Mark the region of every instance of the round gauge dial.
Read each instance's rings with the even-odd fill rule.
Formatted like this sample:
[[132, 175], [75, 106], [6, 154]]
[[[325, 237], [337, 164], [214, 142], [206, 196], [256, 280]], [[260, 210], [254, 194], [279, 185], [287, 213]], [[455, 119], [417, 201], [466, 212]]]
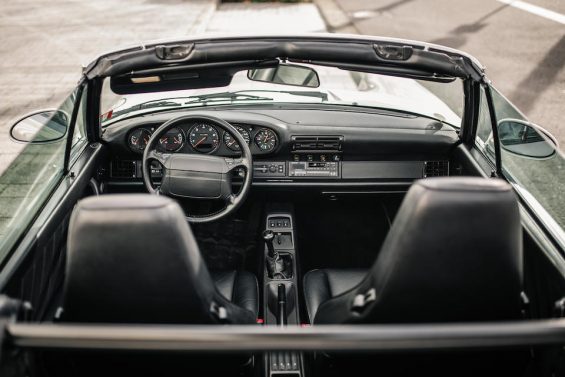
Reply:
[[182, 148], [185, 142], [185, 137], [183, 132], [181, 129], [174, 127], [176, 128], [172, 128], [159, 138], [159, 146], [164, 150], [168, 152], [173, 152], [177, 151]]
[[277, 137], [274, 131], [267, 129], [261, 129], [255, 136], [255, 142], [261, 151], [265, 151], [268, 152], [274, 150], [277, 144]]
[[207, 124], [197, 124], [190, 129], [189, 134], [189, 141], [191, 146], [196, 150], [202, 153], [210, 153], [214, 151], [218, 148], [219, 144], [219, 136], [218, 131], [214, 127]]
[[[227, 132], [225, 132], [223, 138], [224, 142], [228, 148], [234, 151], [240, 151], [241, 147], [235, 138]], [[242, 136], [247, 143], [248, 145], [250, 142], [250, 136], [249, 132], [242, 127], [238, 126], [234, 126], [234, 127]]]
[[128, 143], [130, 148], [134, 151], [143, 152], [146, 147], [148, 142], [151, 137], [151, 132], [143, 128], [139, 128], [130, 133], [128, 139]]

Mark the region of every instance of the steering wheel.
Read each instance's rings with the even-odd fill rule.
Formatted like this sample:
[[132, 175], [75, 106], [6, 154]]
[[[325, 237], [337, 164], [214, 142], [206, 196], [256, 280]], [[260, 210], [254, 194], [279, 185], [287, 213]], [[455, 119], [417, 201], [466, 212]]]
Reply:
[[[252, 180], [252, 156], [249, 146], [241, 134], [229, 123], [219, 118], [210, 116], [193, 114], [179, 117], [167, 121], [154, 132], [148, 142], [143, 155], [142, 168], [144, 183], [149, 193], [158, 195], [162, 194], [175, 198], [206, 199], [217, 199], [225, 201], [225, 207], [217, 212], [205, 215], [186, 215], [187, 220], [192, 223], [201, 223], [214, 221], [224, 217], [235, 211], [244, 201], [250, 189]], [[195, 120], [206, 121], [228, 132], [234, 137], [241, 147], [242, 156], [238, 158], [232, 158], [200, 154], [172, 153], [157, 150], [158, 140], [169, 130], [182, 123], [190, 122]], [[231, 179], [231, 173], [242, 166], [246, 171], [244, 182], [238, 195], [232, 194]], [[163, 167], [163, 173], [161, 185], [157, 187], [153, 185], [150, 174], [151, 164], [154, 160], [159, 162]]]

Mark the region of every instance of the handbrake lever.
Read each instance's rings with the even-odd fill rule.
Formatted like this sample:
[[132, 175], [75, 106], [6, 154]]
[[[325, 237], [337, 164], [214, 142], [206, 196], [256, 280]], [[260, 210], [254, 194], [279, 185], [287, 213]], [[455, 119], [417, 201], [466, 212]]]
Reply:
[[287, 325], [287, 310], [286, 306], [287, 304], [286, 289], [285, 285], [281, 283], [282, 284], [278, 284], [278, 296], [277, 325], [283, 327]]

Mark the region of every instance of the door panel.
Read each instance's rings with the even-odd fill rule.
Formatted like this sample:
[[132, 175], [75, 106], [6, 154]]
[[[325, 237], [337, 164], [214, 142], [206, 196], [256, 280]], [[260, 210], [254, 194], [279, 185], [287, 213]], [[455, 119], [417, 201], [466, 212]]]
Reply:
[[66, 177], [56, 190], [33, 225], [0, 273], [0, 292], [14, 298], [29, 302], [33, 310], [29, 319], [35, 321], [41, 321], [52, 319], [58, 306], [57, 301], [60, 296], [64, 273], [68, 223], [74, 205], [90, 190], [90, 179], [96, 176], [99, 164], [106, 157], [106, 148], [99, 144], [87, 147], [72, 167], [72, 171], [76, 174], [75, 178]]

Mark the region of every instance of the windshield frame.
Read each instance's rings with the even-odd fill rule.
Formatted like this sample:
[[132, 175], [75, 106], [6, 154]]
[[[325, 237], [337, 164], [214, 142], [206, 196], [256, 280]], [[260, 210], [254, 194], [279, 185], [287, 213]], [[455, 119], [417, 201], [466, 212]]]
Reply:
[[[153, 41], [101, 54], [89, 64], [83, 67], [83, 76], [80, 81], [95, 81], [96, 85], [93, 92], [93, 100], [96, 104], [92, 111], [93, 133], [101, 137], [103, 130], [100, 126], [100, 97], [103, 78], [135, 72], [151, 72], [201, 68], [205, 66], [240, 67], [261, 67], [267, 62], [280, 57], [292, 62], [304, 62], [304, 57], [309, 57], [309, 62], [362, 71], [412, 78], [424, 74], [431, 80], [441, 77], [459, 77], [464, 83], [464, 91], [465, 99], [459, 136], [463, 143], [472, 144], [478, 109], [476, 105], [479, 101], [476, 86], [490, 82], [485, 67], [473, 56], [465, 52], [444, 46], [412, 40], [376, 36], [350, 35], [335, 33], [317, 33], [313, 34], [277, 34], [199, 35], [189, 38]], [[380, 58], [375, 55], [375, 46], [402, 46], [411, 50], [412, 54], [407, 60], [395, 61]], [[160, 54], [161, 50], [177, 46], [187, 47], [186, 54], [176, 59], [167, 59]]]

